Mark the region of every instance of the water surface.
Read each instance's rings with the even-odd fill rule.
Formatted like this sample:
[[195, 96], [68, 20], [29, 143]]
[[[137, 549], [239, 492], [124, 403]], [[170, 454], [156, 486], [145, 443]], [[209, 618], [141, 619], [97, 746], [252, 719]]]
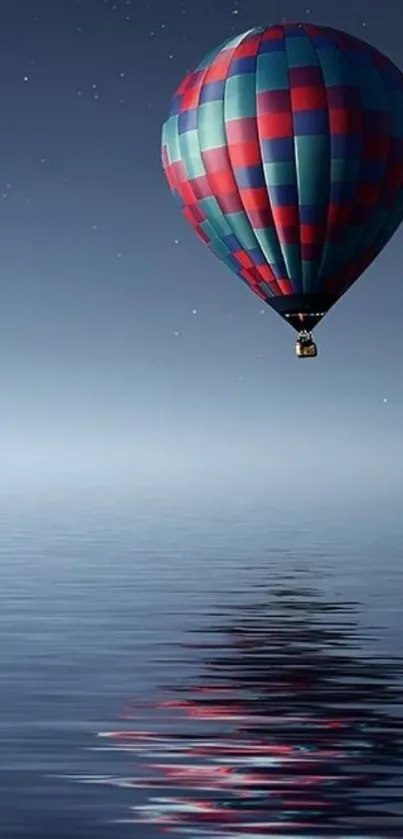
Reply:
[[111, 837], [216, 836], [386, 838], [403, 836], [403, 809], [400, 792], [403, 770], [403, 625], [400, 614], [402, 584], [401, 531], [397, 504], [365, 504], [352, 496], [349, 505], [319, 496], [316, 504], [301, 504], [297, 494], [274, 500], [260, 488], [243, 496], [234, 485], [231, 491], [100, 490], [4, 495], [1, 506], [0, 627], [0, 834], [5, 837]]

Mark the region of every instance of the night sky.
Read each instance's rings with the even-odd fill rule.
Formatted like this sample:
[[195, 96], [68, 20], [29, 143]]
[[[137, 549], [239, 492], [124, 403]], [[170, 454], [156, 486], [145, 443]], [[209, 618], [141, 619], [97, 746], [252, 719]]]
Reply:
[[300, 2], [153, 0], [2, 0], [0, 7], [0, 90], [2, 121], [0, 139], [1, 302], [0, 315], [1, 365], [1, 481], [28, 475], [35, 481], [49, 474], [100, 474], [112, 469], [134, 481], [137, 474], [188, 472], [206, 481], [238, 467], [249, 476], [262, 469], [277, 477], [337, 473], [344, 482], [347, 476], [380, 473], [400, 480], [402, 465], [403, 390], [402, 385], [403, 231], [398, 232], [379, 258], [315, 331], [320, 353], [318, 360], [298, 361], [294, 355], [295, 333], [200, 244], [183, 218], [166, 184], [160, 161], [160, 133], [174, 91], [184, 76], [205, 54], [234, 33], [283, 20], [308, 20], [341, 28], [370, 41], [403, 68], [402, 11], [395, 0], [322, 0], [310, 8]]

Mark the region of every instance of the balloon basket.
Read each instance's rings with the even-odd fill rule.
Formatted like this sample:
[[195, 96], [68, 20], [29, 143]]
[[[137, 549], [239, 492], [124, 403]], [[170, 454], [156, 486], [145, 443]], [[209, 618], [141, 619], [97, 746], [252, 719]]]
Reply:
[[301, 332], [298, 337], [295, 348], [296, 356], [299, 358], [309, 358], [316, 357], [318, 354], [317, 346], [313, 340], [311, 334], [307, 332]]

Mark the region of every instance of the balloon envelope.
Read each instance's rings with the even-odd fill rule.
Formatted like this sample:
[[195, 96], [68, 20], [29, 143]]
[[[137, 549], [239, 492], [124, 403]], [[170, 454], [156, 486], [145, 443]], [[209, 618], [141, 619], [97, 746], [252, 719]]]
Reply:
[[372, 262], [395, 231], [403, 218], [403, 75], [391, 61], [365, 42], [335, 29], [303, 24], [287, 24], [253, 29], [232, 39], [211, 53], [194, 71], [188, 74], [173, 97], [169, 116], [163, 128], [162, 157], [167, 180], [183, 211], [199, 238], [263, 300], [297, 329], [311, 329]]

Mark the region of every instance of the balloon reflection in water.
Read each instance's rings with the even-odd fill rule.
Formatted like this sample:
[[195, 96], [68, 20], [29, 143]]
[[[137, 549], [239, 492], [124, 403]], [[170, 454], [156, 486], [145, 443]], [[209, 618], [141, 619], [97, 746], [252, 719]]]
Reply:
[[291, 837], [403, 837], [403, 809], [399, 800], [403, 774], [402, 717], [403, 698], [402, 659], [373, 659], [363, 651], [360, 629], [354, 614], [354, 604], [339, 605], [323, 602], [310, 590], [277, 589], [266, 601], [239, 607], [239, 614], [201, 633], [202, 641], [186, 644], [192, 659], [202, 651], [204, 662], [198, 684], [169, 686], [170, 698], [161, 700], [153, 709], [136, 706], [126, 714], [125, 730], [102, 733], [111, 748], [127, 751], [136, 757], [138, 775], [127, 779], [108, 778], [108, 782], [149, 790], [148, 804], [133, 808], [132, 821], [146, 823], [161, 825], [165, 833], [210, 837], [220, 836]]

